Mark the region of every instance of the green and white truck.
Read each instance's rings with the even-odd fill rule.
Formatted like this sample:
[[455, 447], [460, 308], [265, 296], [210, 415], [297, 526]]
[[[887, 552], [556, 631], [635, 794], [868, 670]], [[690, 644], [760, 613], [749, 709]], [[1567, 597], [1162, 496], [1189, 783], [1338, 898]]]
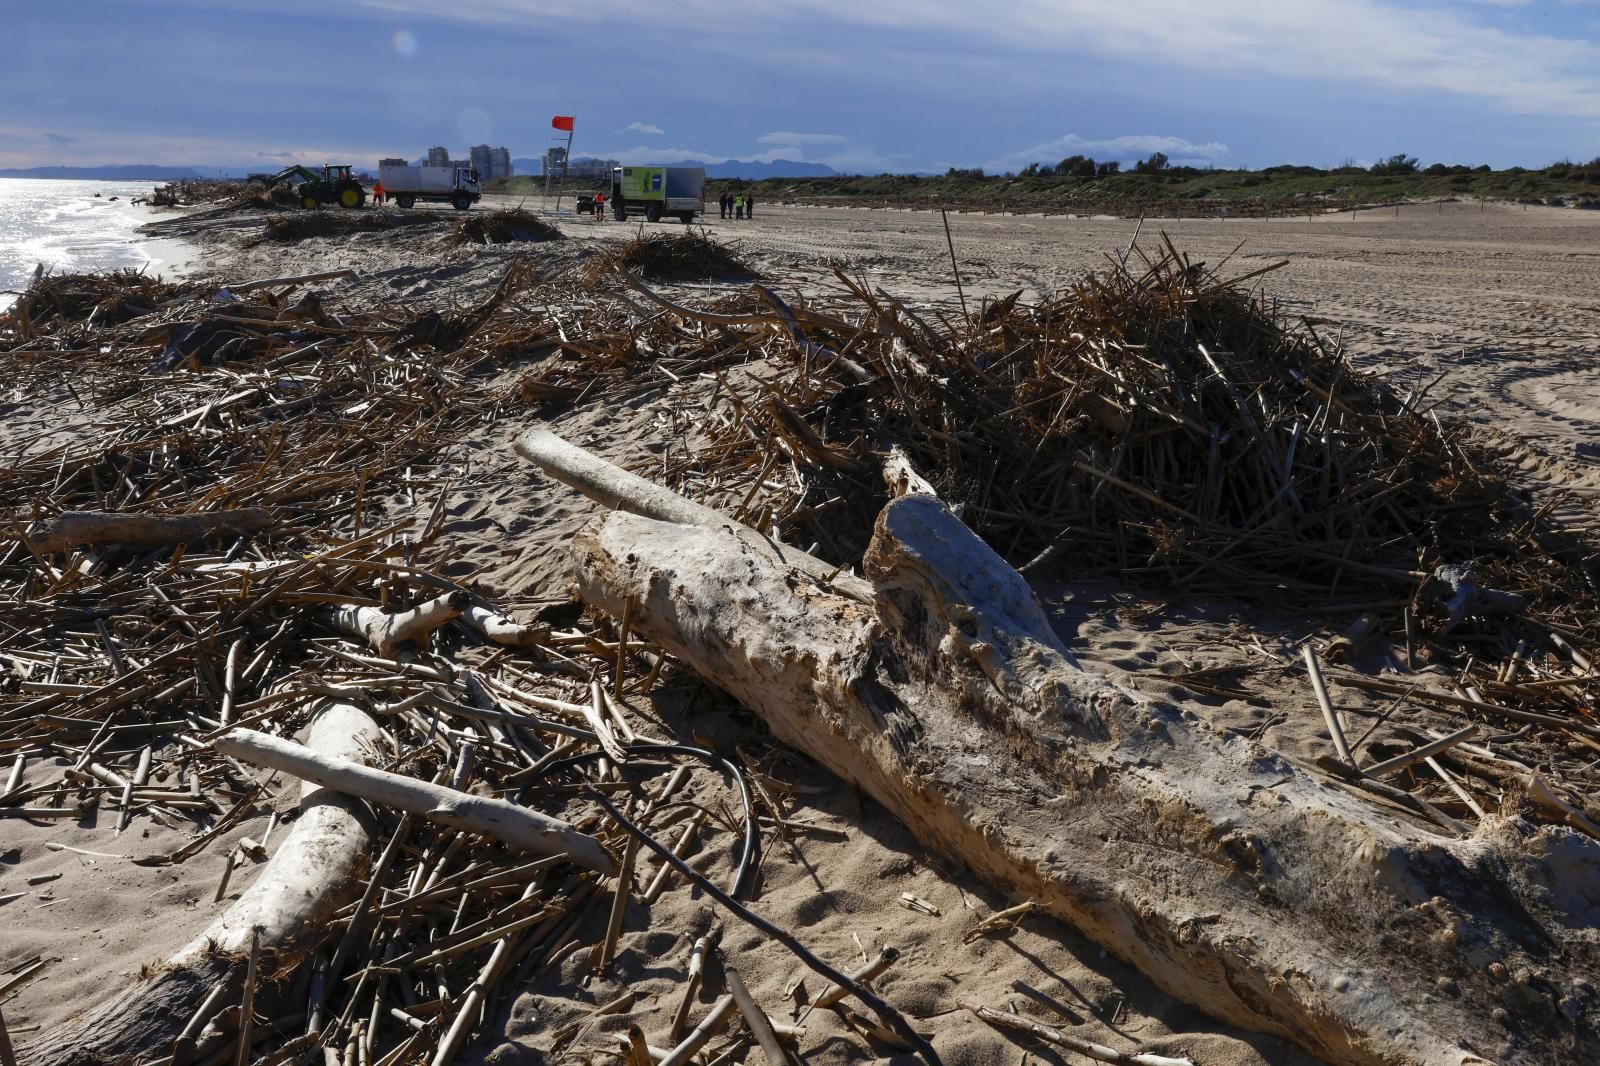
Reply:
[[695, 216], [704, 212], [705, 170], [700, 167], [627, 166], [614, 168], [608, 196], [613, 217], [622, 222], [631, 214], [642, 214], [649, 222], [658, 222], [665, 216], [676, 217], [686, 224], [691, 223]]

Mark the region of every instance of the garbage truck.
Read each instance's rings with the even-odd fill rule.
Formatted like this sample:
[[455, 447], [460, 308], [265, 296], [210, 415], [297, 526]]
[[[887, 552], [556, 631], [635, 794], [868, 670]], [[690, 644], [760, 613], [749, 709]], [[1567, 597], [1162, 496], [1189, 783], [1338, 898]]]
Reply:
[[609, 195], [613, 217], [619, 221], [625, 221], [630, 213], [640, 213], [653, 224], [670, 215], [687, 224], [704, 211], [705, 170], [701, 167], [625, 166], [613, 168]]
[[473, 167], [430, 166], [413, 167], [409, 165], [383, 164], [380, 168], [380, 178], [385, 196], [391, 199], [403, 209], [410, 209], [418, 200], [450, 203], [456, 210], [465, 211], [481, 198], [479, 172]]

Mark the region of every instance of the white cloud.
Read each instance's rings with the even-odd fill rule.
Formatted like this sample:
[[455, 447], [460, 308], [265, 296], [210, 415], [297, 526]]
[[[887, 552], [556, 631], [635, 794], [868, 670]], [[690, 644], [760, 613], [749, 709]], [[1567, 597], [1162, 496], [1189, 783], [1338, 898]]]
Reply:
[[[953, 35], [971, 52], [1003, 46], [1058, 62], [1062, 53], [1132, 59], [1148, 70], [1166, 64], [1237, 77], [1261, 76], [1446, 93], [1483, 101], [1511, 113], [1600, 117], [1600, 43], [1528, 29], [1532, 20], [1505, 21], [1518, 5], [1516, 0], [1416, 4], [1406, 0], [1212, 0], [1198, 17], [1192, 0], [1012, 0], [1003, 18], [967, 0], [796, 0], [763, 8], [725, 0], [680, 0], [672, 5], [627, 5], [630, 26], [662, 28], [691, 23], [704, 27], [705, 37], [735, 37], [745, 49], [754, 40], [767, 42], [755, 54], [786, 64], [817, 64], [815, 48], [775, 51], [772, 44], [808, 30], [847, 43], [852, 27], [893, 29], [910, 46]], [[419, 30], [429, 22], [499, 25], [545, 33], [553, 20], [589, 18], [593, 7], [576, 0], [481, 0], [445, 7], [432, 0], [357, 0], [351, 12], [382, 20], [414, 19]], [[249, 10], [277, 10], [274, 0], [168, 0]], [[833, 66], [860, 69], [864, 60], [846, 47], [834, 49]], [[920, 44], [935, 70], [941, 57], [935, 45]], [[1587, 6], [1596, 0], [1563, 0], [1565, 6]]]
[[707, 150], [672, 147], [641, 146], [617, 151], [596, 152], [601, 158], [615, 158], [621, 163], [630, 165], [669, 164], [687, 162], [700, 162], [715, 164], [736, 160], [749, 162], [804, 161], [804, 153], [793, 146], [781, 147], [749, 155], [732, 156]]
[[765, 144], [794, 146], [809, 145], [830, 145], [847, 143], [848, 139], [842, 135], [825, 133], [783, 132], [769, 132], [757, 138], [757, 143]]
[[1129, 135], [1100, 139], [1088, 139], [1075, 134], [1069, 134], [1055, 140], [1016, 151], [984, 163], [985, 168], [992, 171], [1003, 171], [1020, 168], [1034, 162], [1053, 164], [1071, 155], [1086, 155], [1099, 159], [1124, 161], [1145, 157], [1160, 151], [1176, 161], [1205, 163], [1214, 162], [1229, 155], [1228, 145], [1217, 142], [1195, 143], [1179, 137], [1154, 135]]
[[[856, 0], [792, 0], [767, 12], [725, 0], [682, 0], [671, 6], [645, 5], [630, 11], [630, 22], [658, 26], [691, 22], [712, 32], [733, 21], [742, 40], [760, 37], [764, 28], [751, 21], [770, 20], [772, 32], [793, 32], [796, 25], [811, 26], [838, 41], [854, 26], [893, 29], [909, 40], [953, 34], [974, 50], [1003, 46], [1056, 59], [1062, 52], [1137, 60], [1146, 71], [1168, 63], [1201, 71], [1445, 93], [1483, 101], [1511, 113], [1600, 117], [1600, 46], [1587, 40], [1507, 28], [1498, 17], [1485, 22], [1490, 7], [1516, 6], [1501, 0], [1480, 4], [1411, 6], [1396, 0], [1212, 0], [1198, 16], [1191, 0], [1013, 0], [999, 19], [989, 7], [962, 0], [882, 0], [869, 6]], [[370, 15], [513, 25], [534, 30], [590, 10], [576, 0], [485, 0], [443, 9], [433, 0], [359, 0]], [[260, 6], [265, 0], [230, 0], [231, 6]]]
[[[1420, 10], [1387, 0], [1213, 0], [1199, 18], [1190, 0], [1127, 0], [1110, 6], [1097, 0], [1014, 0], [1008, 18], [995, 20], [989, 32], [1024, 50], [1067, 49], [1152, 63], [1158, 59], [1209, 72], [1224, 70], [1235, 76], [1257, 75], [1446, 93], [1484, 100], [1506, 111], [1541, 115], [1600, 116], [1600, 48], [1591, 42], [1497, 28], [1466, 12], [1433, 5]], [[977, 7], [967, 17], [952, 4], [938, 4], [931, 12], [912, 0], [886, 0], [880, 5], [859, 8], [862, 15], [902, 29], [929, 24], [966, 33], [983, 33]], [[818, 7], [844, 6], [842, 0], [800, 0]]]
[[603, 158], [613, 158], [624, 165], [673, 164], [687, 162], [697, 162], [716, 163], [725, 161], [726, 156], [700, 150], [675, 147], [638, 146], [630, 149], [605, 151], [594, 153]]
[[647, 135], [661, 135], [665, 133], [665, 129], [650, 123], [634, 122], [625, 127], [626, 130]]
[[66, 138], [50, 130], [0, 124], [0, 168], [43, 165], [88, 166], [143, 164], [166, 166], [246, 166], [277, 170], [284, 160], [313, 163], [325, 160], [351, 163], [359, 169], [375, 167], [378, 159], [395, 153], [387, 147], [309, 142], [264, 144], [258, 140], [84, 128], [76, 129], [74, 137]]

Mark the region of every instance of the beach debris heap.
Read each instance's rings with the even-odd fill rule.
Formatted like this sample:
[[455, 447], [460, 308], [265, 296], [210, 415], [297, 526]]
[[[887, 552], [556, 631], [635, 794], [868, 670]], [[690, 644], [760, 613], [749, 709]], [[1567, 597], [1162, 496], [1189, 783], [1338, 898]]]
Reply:
[[[973, 309], [917, 308], [842, 272], [837, 297], [802, 305], [760, 285], [699, 308], [654, 291], [636, 274], [548, 270], [520, 257], [483, 301], [422, 312], [338, 296], [341, 271], [194, 291], [75, 279], [0, 317], [0, 344], [19, 397], [45, 398], [31, 437], [25, 406], [8, 422], [0, 498], [10, 523], [0, 562], [0, 740], [9, 759], [0, 816], [71, 821], [86, 811], [194, 830], [190, 842], [133, 858], [176, 866], [226, 851], [216, 896], [252, 855], [325, 856], [305, 906], [286, 906], [267, 871], [202, 940], [77, 1024], [34, 1040], [31, 1062], [290, 1057], [341, 1047], [347, 1060], [449, 1062], [494, 1019], [508, 990], [541, 974], [602, 972], [614, 959], [638, 868], [669, 833], [723, 853], [716, 882], [661, 858], [654, 880], [724, 893], [728, 916], [750, 890], [761, 817], [785, 817], [737, 759], [670, 738], [646, 698], [685, 663], [768, 718], [777, 734], [876, 795], [926, 839], [1116, 950], [1213, 1014], [1287, 1036], [1335, 1062], [1428, 1061], [1471, 1042], [1540, 1061], [1593, 1052], [1594, 952], [1565, 929], [1593, 869], [1595, 701], [1592, 570], [1500, 481], [1487, 457], [1417, 397], [1394, 396], [1309, 332], [1288, 331], [1261, 300], [1167, 248], [1031, 308], [1015, 296]], [[1405, 605], [1440, 565], [1499, 595], [1446, 631], [1419, 600], [1415, 652], [1434, 673], [1399, 679], [1307, 670], [1466, 718], [1463, 729], [1379, 762], [1341, 747], [1319, 763], [1293, 762], [1077, 671], [1015, 570], [1070, 554], [1075, 565], [1280, 601], [1333, 595]], [[590, 530], [576, 545], [589, 613], [565, 603], [507, 604], [465, 578], [448, 460], [504, 419], [649, 400], [671, 431], [670, 446], [636, 465], [682, 491]], [[671, 1026], [645, 1015], [619, 1057], [652, 1055], [644, 1027], [680, 1055], [735, 1058], [772, 1035], [730, 1000], [690, 1025], [693, 984]], [[491, 793], [557, 822], [572, 845], [539, 855], [493, 834]], [[821, 969], [858, 1032], [916, 1047], [890, 1003]], [[253, 753], [308, 775], [297, 806], [247, 760]], [[270, 806], [296, 824], [223, 847], [231, 829]], [[946, 756], [982, 747], [990, 777]], [[577, 1045], [577, 1023], [551, 1034], [557, 1051]], [[699, 604], [707, 624], [686, 633], [681, 610]], [[435, 821], [401, 801], [476, 821]], [[637, 484], [602, 468], [589, 485]], [[338, 797], [361, 786], [371, 809]]]
[[[40, 279], [28, 306], [66, 309], [36, 320], [17, 308], [0, 315], [0, 345], [22, 391], [85, 412], [80, 426], [47, 406], [34, 436], [15, 418], [0, 486], [8, 526], [0, 554], [0, 819], [125, 829], [113, 861], [179, 869], [219, 902], [260, 862], [247, 890], [193, 941], [102, 1002], [20, 1048], [29, 1063], [291, 1059], [327, 1048], [372, 1061], [451, 1063], [497, 1025], [516, 990], [553, 972], [615, 975], [624, 917], [640, 899], [711, 885], [736, 909], [751, 896], [760, 855], [760, 821], [789, 815], [772, 782], [756, 791], [742, 760], [669, 738], [650, 701], [676, 668], [632, 633], [555, 595], [510, 609], [461, 577], [452, 450], [500, 414], [496, 377], [557, 331], [521, 309], [538, 272], [515, 261], [493, 293], [474, 306], [422, 315], [396, 308], [345, 310], [331, 293], [341, 274], [155, 292], [138, 276]], [[694, 983], [674, 1019], [640, 1019], [668, 1047], [737, 1057], [774, 1033], [757, 1007], [697, 1015]], [[892, 1006], [788, 940], [838, 994], [828, 1010], [914, 1034]], [[247, 341], [205, 359], [165, 359], [175, 334], [230, 328]], [[92, 311], [118, 294], [149, 300], [147, 312], [117, 322]], [[669, 836], [672, 864], [634, 843]], [[550, 1036], [558, 1052], [588, 1032], [576, 1024]], [[566, 1016], [581, 1020], [593, 1007], [572, 987]], [[695, 848], [717, 878], [675, 862]], [[141, 826], [161, 831], [162, 846], [139, 845]]]
[[474, 213], [462, 219], [453, 226], [452, 237], [457, 243], [486, 244], [551, 241], [564, 239], [560, 229], [541, 218], [535, 213], [520, 209], [510, 209]]
[[593, 284], [600, 285], [608, 284], [616, 272], [628, 272], [653, 281], [688, 281], [752, 279], [760, 276], [723, 246], [702, 233], [682, 232], [671, 235], [655, 234], [639, 236], [590, 260], [586, 273]]
[[1492, 454], [1432, 412], [1426, 387], [1404, 396], [1355, 366], [1308, 323], [1294, 328], [1245, 285], [1261, 270], [1231, 280], [1169, 248], [1083, 279], [1035, 307], [1014, 295], [976, 307], [969, 321], [943, 319], [838, 271], [856, 314], [787, 307], [768, 289], [743, 316], [678, 309], [684, 321], [720, 331], [769, 335], [758, 354], [771, 363], [758, 380], [722, 381], [703, 441], [666, 466], [670, 483], [688, 493], [734, 499], [757, 485], [749, 502], [795, 541], [818, 542], [837, 562], [859, 557], [887, 495], [875, 475], [891, 446], [898, 446], [974, 529], [1014, 564], [1036, 571], [1067, 558], [1074, 574], [1112, 571], [1141, 581], [1283, 602], [1407, 597], [1436, 566], [1472, 564], [1479, 586], [1522, 591], [1559, 623], [1592, 631], [1598, 583], [1592, 555], [1539, 516], [1498, 471]]

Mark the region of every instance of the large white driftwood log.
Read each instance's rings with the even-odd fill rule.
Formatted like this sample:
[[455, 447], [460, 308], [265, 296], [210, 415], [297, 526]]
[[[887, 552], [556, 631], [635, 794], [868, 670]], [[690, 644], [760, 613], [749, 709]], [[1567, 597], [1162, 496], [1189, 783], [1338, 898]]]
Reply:
[[[359, 887], [357, 875], [372, 840], [368, 816], [359, 801], [306, 780], [302, 785], [300, 814], [266, 865], [238, 901], [152, 975], [125, 995], [107, 996], [99, 1008], [49, 1033], [23, 1053], [30, 1066], [87, 1066], [126, 1061], [135, 1062], [171, 1052], [176, 1039], [208, 996], [220, 985], [228, 988], [214, 1003], [217, 1012], [238, 1002], [238, 988], [253, 933], [258, 933], [260, 949], [274, 954], [275, 965], [284, 969], [313, 944], [333, 912], [351, 898]], [[381, 730], [364, 712], [350, 705], [329, 704], [310, 726], [309, 747], [327, 757], [358, 763], [370, 757], [382, 740]]]
[[1490, 814], [1468, 840], [1445, 836], [1324, 784], [1257, 744], [1213, 729], [1183, 710], [1155, 704], [1075, 666], [1024, 580], [932, 496], [913, 494], [892, 501], [881, 514], [865, 563], [872, 603], [843, 596], [724, 531], [613, 512], [580, 533], [573, 547], [583, 597], [619, 616], [630, 603], [632, 626], [764, 717], [777, 735], [873, 795], [930, 847], [1070, 923], [1175, 995], [1230, 1023], [1283, 1037], [1336, 1065], [1600, 1062], [1596, 1024], [1600, 846], [1569, 829]]
[[186, 543], [220, 533], [251, 534], [269, 527], [276, 521], [272, 511], [258, 507], [180, 515], [134, 513], [68, 512], [36, 524], [27, 534], [28, 541], [39, 552], [57, 552], [72, 547], [90, 547], [113, 543], [145, 548]]
[[481, 796], [371, 767], [340, 756], [321, 753], [294, 742], [249, 729], [234, 729], [215, 740], [217, 751], [256, 765], [269, 767], [344, 793], [496, 839], [537, 855], [563, 855], [578, 865], [609, 875], [614, 872], [613, 861], [599, 840], [575, 830], [569, 823], [497, 798]]

